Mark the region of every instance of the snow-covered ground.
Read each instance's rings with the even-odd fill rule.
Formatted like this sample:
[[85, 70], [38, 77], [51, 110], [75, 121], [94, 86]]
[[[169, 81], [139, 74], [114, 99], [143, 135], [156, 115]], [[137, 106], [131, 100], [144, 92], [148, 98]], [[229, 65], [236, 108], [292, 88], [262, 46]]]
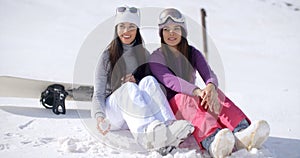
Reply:
[[[87, 1], [76, 0], [72, 1], [4, 0], [0, 0], [0, 76], [5, 75], [15, 76], [54, 81], [71, 82], [75, 81], [92, 83], [93, 67], [99, 54], [93, 52], [100, 52], [112, 38], [112, 30], [110, 26], [116, 7], [127, 4], [142, 8], [142, 13], [149, 15], [149, 6], [154, 11], [168, 7], [174, 7], [180, 10], [191, 20], [188, 24], [189, 30], [189, 37], [194, 45], [200, 49], [203, 47], [198, 43], [197, 25], [189, 25], [200, 21], [200, 8], [205, 8], [208, 15], [207, 20], [208, 32], [211, 44], [209, 62], [219, 75], [221, 82], [221, 87], [225, 92], [252, 120], [265, 119], [271, 124], [271, 136], [261, 150], [248, 152], [243, 150], [233, 153], [231, 157], [290, 157], [295, 158], [300, 157], [300, 128], [297, 122], [300, 118], [300, 72], [298, 68], [300, 64], [300, 0], [294, 0], [230, 0], [182, 1], [99, 1], [95, 0]], [[160, 157], [156, 152], [140, 153], [124, 150], [124, 138], [113, 135], [115, 147], [101, 143], [100, 138], [95, 132], [89, 116], [89, 107], [83, 103], [67, 101], [67, 114], [58, 116], [41, 106], [37, 99], [11, 98], [0, 97], [0, 157], [129, 157]], [[143, 21], [146, 26], [141, 30], [147, 45], [151, 50], [159, 43], [156, 27], [156, 20]], [[203, 157], [194, 144], [193, 139], [189, 139], [179, 150], [165, 157]], [[158, 13], [154, 12], [152, 18], [156, 19]], [[82, 80], [77, 73], [84, 74]], [[116, 147], [118, 140], [122, 145]], [[99, 42], [99, 46], [91, 41]], [[90, 45], [96, 46], [90, 49]], [[131, 150], [130, 146], [126, 148]]]

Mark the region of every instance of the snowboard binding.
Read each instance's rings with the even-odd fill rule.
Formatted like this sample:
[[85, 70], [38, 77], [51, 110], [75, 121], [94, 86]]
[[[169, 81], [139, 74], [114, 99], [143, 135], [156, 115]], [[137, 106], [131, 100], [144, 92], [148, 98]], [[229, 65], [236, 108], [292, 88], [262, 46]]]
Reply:
[[41, 97], [40, 101], [45, 108], [48, 109], [52, 109], [53, 113], [54, 113], [57, 115], [66, 113], [65, 104], [65, 98], [67, 97], [68, 93], [65, 91], [64, 86], [63, 86], [59, 84], [54, 84], [49, 86], [48, 86], [46, 90], [41, 93]]

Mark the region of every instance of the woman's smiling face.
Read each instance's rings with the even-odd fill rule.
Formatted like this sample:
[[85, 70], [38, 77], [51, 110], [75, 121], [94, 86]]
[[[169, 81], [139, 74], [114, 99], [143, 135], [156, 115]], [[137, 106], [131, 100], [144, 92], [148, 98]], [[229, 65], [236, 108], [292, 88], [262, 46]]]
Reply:
[[135, 39], [137, 31], [137, 26], [135, 24], [127, 22], [123, 22], [125, 23], [119, 23], [117, 26], [117, 32], [118, 36], [123, 44], [131, 44]]
[[170, 25], [164, 27], [163, 30], [163, 38], [166, 44], [173, 47], [178, 47], [176, 46], [180, 43], [182, 36], [181, 38], [182, 34], [181, 27], [178, 25], [174, 24], [170, 24]]

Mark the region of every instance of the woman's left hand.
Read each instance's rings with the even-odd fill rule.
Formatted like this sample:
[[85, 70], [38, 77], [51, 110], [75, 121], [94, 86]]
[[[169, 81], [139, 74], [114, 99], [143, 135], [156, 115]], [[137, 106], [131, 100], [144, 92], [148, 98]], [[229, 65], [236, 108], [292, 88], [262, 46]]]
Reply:
[[136, 83], [136, 81], [133, 75], [131, 74], [127, 74], [126, 76], [121, 78], [121, 81], [124, 83], [128, 82], [132, 82]]
[[220, 104], [218, 100], [218, 95], [215, 85], [211, 83], [209, 83], [201, 92], [200, 97], [202, 98], [201, 105], [202, 107], [203, 105], [205, 109], [209, 109], [212, 112], [219, 114], [221, 109]]

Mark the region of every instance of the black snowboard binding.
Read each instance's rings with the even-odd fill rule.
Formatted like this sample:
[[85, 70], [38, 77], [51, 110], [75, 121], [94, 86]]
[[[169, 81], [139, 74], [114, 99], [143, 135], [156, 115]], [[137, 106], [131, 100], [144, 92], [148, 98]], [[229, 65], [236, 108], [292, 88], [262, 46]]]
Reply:
[[68, 93], [65, 91], [64, 86], [58, 84], [54, 84], [49, 86], [48, 86], [46, 90], [41, 93], [41, 97], [40, 101], [44, 107], [48, 109], [52, 109], [53, 112], [58, 115], [60, 114], [64, 114], [66, 113], [65, 104], [65, 98], [67, 97]]
[[167, 147], [163, 147], [157, 150], [157, 152], [163, 156], [165, 156], [170, 153], [175, 149], [177, 148], [174, 146], [165, 146]]

